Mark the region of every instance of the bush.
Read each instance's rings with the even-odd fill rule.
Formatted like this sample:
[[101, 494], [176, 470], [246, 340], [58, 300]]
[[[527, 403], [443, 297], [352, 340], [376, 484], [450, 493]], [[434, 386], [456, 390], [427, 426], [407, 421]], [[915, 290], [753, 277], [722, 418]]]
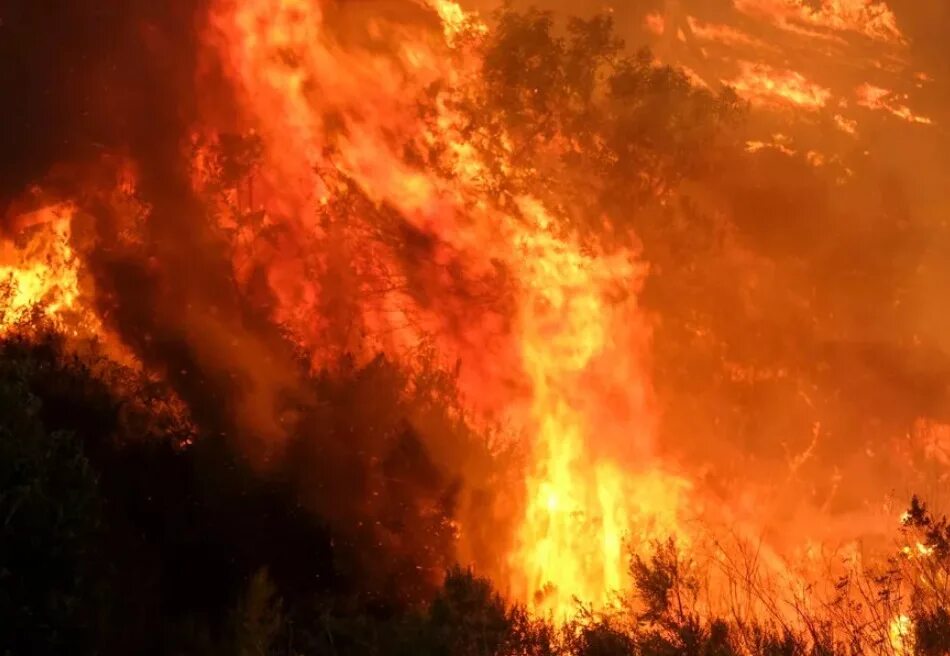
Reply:
[[29, 381], [41, 373], [37, 361], [0, 360], [0, 618], [0, 654], [5, 649], [14, 654], [84, 653], [89, 646], [89, 633], [96, 619], [96, 542], [100, 527], [100, 497], [96, 478], [74, 432], [48, 429], [42, 422], [43, 402], [30, 391]]

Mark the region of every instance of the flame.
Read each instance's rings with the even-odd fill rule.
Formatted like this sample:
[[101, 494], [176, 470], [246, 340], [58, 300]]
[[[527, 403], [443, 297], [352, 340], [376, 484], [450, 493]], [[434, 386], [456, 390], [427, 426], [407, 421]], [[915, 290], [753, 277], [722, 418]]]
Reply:
[[914, 640], [914, 627], [912, 619], [906, 615], [902, 614], [895, 617], [890, 623], [888, 629], [888, 640], [894, 654], [901, 656], [911, 656], [915, 653]]
[[462, 9], [458, 3], [451, 0], [432, 0], [431, 6], [436, 10], [442, 22], [446, 40], [453, 45], [459, 36], [466, 33], [473, 33], [477, 35], [484, 35], [487, 31], [487, 26], [477, 18], [477, 14], [470, 14]]
[[692, 32], [701, 40], [719, 43], [729, 47], [751, 48], [762, 50], [772, 50], [771, 46], [765, 42], [743, 31], [727, 25], [703, 22], [691, 16], [687, 19]]
[[909, 97], [905, 94], [897, 94], [889, 90], [866, 83], [856, 89], [857, 104], [868, 109], [887, 112], [903, 120], [913, 123], [930, 125], [934, 122], [929, 118], [915, 114], [909, 107], [902, 103]]
[[0, 309], [0, 335], [8, 333], [31, 312], [38, 310], [58, 328], [75, 333], [83, 321], [87, 323], [93, 319], [88, 315], [80, 317], [81, 312], [78, 261], [70, 245], [71, 221], [76, 208], [66, 203], [47, 206], [34, 212], [19, 215], [13, 222], [28, 234], [19, 236], [19, 245], [15, 239], [0, 240], [0, 283], [3, 287], [2, 302]]
[[[676, 513], [686, 486], [682, 481], [650, 469], [653, 431], [649, 384], [643, 361], [649, 331], [638, 314], [634, 297], [611, 303], [607, 295], [611, 288], [637, 279], [642, 273], [626, 254], [597, 258], [582, 254], [574, 244], [556, 239], [543, 229], [550, 221], [539, 204], [531, 204], [526, 214], [535, 216], [537, 231], [518, 236], [524, 257], [525, 294], [520, 335], [524, 365], [534, 385], [533, 416], [537, 427], [534, 467], [527, 481], [527, 512], [519, 534], [519, 547], [511, 560], [516, 567], [515, 592], [538, 610], [561, 618], [573, 609], [575, 598], [587, 603], [606, 604], [625, 582], [624, 538], [635, 527], [647, 535], [668, 535], [676, 531]], [[623, 448], [647, 472], [639, 475], [621, 462], [591, 452], [595, 440]]]
[[835, 125], [843, 132], [853, 136], [857, 134], [857, 127], [858, 125], [856, 120], [846, 118], [840, 114], [836, 114], [834, 117]]
[[792, 106], [815, 111], [825, 106], [832, 95], [830, 90], [810, 81], [803, 74], [793, 71], [775, 69], [765, 64], [742, 61], [740, 65], [740, 75], [728, 83], [741, 95], [756, 105], [775, 106]]
[[855, 33], [882, 43], [903, 44], [904, 38], [898, 26], [896, 17], [883, 0], [823, 0], [815, 5], [798, 0], [735, 0], [734, 4], [739, 11], [767, 19], [779, 27], [788, 31], [804, 33], [814, 36], [823, 36], [821, 30], [834, 33]]
[[[266, 163], [256, 194], [265, 225], [278, 225], [294, 236], [280, 251], [265, 254], [251, 249], [237, 258], [265, 264], [279, 305], [275, 316], [318, 360], [326, 338], [325, 326], [314, 321], [323, 291], [305, 271], [325, 272], [329, 264], [308, 254], [325, 250], [334, 237], [360, 245], [349, 251], [359, 275], [357, 322], [366, 332], [386, 335], [374, 345], [399, 358], [423, 339], [432, 339], [461, 362], [462, 394], [476, 407], [500, 412], [530, 438], [532, 458], [525, 479], [523, 518], [508, 558], [511, 593], [539, 612], [564, 615], [576, 599], [605, 604], [626, 576], [624, 541], [635, 528], [637, 537], [668, 536], [675, 528], [676, 509], [687, 486], [679, 479], [658, 469], [653, 456], [655, 418], [646, 363], [649, 329], [630, 290], [645, 272], [633, 252], [587, 244], [560, 229], [558, 216], [533, 197], [518, 194], [499, 206], [496, 193], [485, 185], [489, 169], [453, 107], [472, 73], [452, 49], [465, 47], [457, 37], [463, 30], [482, 35], [487, 28], [452, 2], [434, 2], [444, 32], [435, 42], [424, 27], [372, 23], [366, 40], [396, 43], [395, 54], [383, 55], [371, 47], [342, 49], [331, 35], [323, 4], [300, 0], [256, 0], [241, 3], [219, 0], [214, 13], [215, 38], [248, 111], [246, 118], [263, 141]], [[434, 270], [425, 299], [407, 293], [397, 255], [378, 236], [387, 229], [380, 208], [391, 208], [431, 245], [414, 265]], [[508, 310], [465, 308], [463, 324], [454, 320], [453, 285], [475, 283], [500, 267], [506, 271]], [[352, 187], [367, 196], [364, 208], [341, 223], [327, 209]], [[438, 155], [440, 166], [435, 169], [406, 161], [405, 150]], [[435, 89], [432, 120], [421, 120], [417, 102]], [[370, 288], [385, 289], [369, 301]]]
[[666, 28], [666, 23], [665, 18], [662, 14], [654, 12], [646, 15], [644, 19], [644, 26], [647, 31], [655, 35], [663, 35]]
[[[78, 351], [84, 351], [83, 344], [94, 341], [99, 353], [114, 363], [136, 370], [142, 370], [142, 364], [114, 330], [107, 329], [95, 306], [95, 290], [91, 280], [84, 270], [82, 256], [74, 247], [74, 233], [79, 210], [73, 202], [59, 202], [43, 206], [39, 209], [10, 215], [8, 223], [12, 234], [0, 238], [0, 338], [15, 333], [25, 337], [31, 335], [34, 318], [41, 317], [44, 329], [52, 329], [67, 338], [67, 343]], [[184, 416], [184, 411], [179, 409], [180, 416]]]
[[793, 146], [791, 139], [781, 133], [772, 135], [771, 141], [751, 140], [746, 142], [746, 151], [753, 153], [768, 149], [774, 150], [788, 156], [793, 156], [798, 152]]

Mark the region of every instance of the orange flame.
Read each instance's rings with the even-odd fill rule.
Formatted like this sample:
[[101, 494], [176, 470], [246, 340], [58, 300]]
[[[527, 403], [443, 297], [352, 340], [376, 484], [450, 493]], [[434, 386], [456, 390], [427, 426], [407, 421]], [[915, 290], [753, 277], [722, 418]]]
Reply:
[[856, 33], [880, 42], [895, 44], [902, 44], [904, 40], [895, 16], [886, 3], [881, 0], [823, 0], [816, 6], [797, 0], [735, 0], [735, 5], [741, 12], [766, 18], [778, 26], [788, 31], [808, 33], [814, 36], [822, 36], [821, 30], [833, 33]]
[[777, 70], [767, 65], [741, 61], [740, 75], [730, 83], [738, 93], [756, 105], [791, 106], [812, 110], [820, 109], [826, 105], [831, 96], [831, 91], [810, 81], [800, 73], [788, 70]]
[[898, 656], [911, 656], [915, 653], [913, 621], [907, 615], [901, 614], [894, 618], [890, 623], [888, 629], [888, 638], [892, 652]]
[[907, 100], [907, 94], [901, 95], [880, 87], [867, 83], [859, 87], [856, 91], [858, 105], [873, 110], [884, 111], [911, 123], [929, 125], [933, 123], [930, 118], [916, 114], [901, 101]]
[[[534, 198], [516, 195], [500, 205], [484, 183], [488, 169], [452, 107], [470, 73], [452, 52], [462, 31], [482, 35], [486, 28], [452, 2], [435, 2], [444, 33], [434, 41], [428, 28], [371, 20], [365, 34], [351, 37], [364, 48], [340, 48], [327, 22], [333, 18], [323, 4], [300, 0], [219, 1], [213, 18], [218, 42], [248, 111], [246, 118], [264, 141], [266, 165], [257, 195], [267, 222], [292, 230], [299, 244], [327, 244], [332, 232], [360, 231], [359, 248], [351, 253], [363, 283], [401, 277], [394, 253], [372, 236], [383, 228], [372, 213], [390, 207], [430, 244], [414, 265], [438, 271], [424, 304], [397, 282], [361, 305], [360, 321], [366, 330], [387, 336], [376, 345], [398, 357], [424, 338], [435, 339], [462, 363], [461, 392], [477, 407], [501, 412], [532, 438], [533, 460], [527, 471], [524, 516], [509, 558], [512, 593], [540, 612], [565, 614], [574, 598], [605, 604], [626, 574], [623, 541], [636, 528], [639, 537], [669, 534], [675, 527], [676, 506], [686, 486], [677, 478], [658, 471], [652, 459], [655, 420], [645, 360], [650, 331], [629, 289], [643, 274], [631, 252], [595, 252], [558, 228], [558, 217]], [[288, 243], [284, 251], [268, 255], [270, 282], [280, 302], [277, 317], [311, 352], [319, 354], [326, 334], [313, 319], [322, 290], [305, 275], [307, 254]], [[507, 272], [510, 312], [490, 309], [480, 314], [469, 307], [463, 326], [450, 320], [452, 278], [476, 281], [501, 267]], [[354, 184], [370, 203], [337, 229], [316, 221], [347, 187]], [[440, 166], [433, 169], [405, 159], [406, 149], [438, 156]], [[435, 117], [425, 121], [418, 115], [418, 98], [431, 98]], [[375, 43], [399, 44], [382, 56]]]
[[71, 204], [56, 204], [17, 217], [16, 223], [27, 231], [27, 236], [20, 236], [20, 244], [11, 239], [0, 240], [0, 283], [3, 287], [2, 304], [0, 308], [0, 335], [6, 334], [30, 313], [38, 309], [55, 325], [74, 333], [80, 323], [93, 320], [91, 316], [81, 316], [78, 262], [69, 243], [72, 217], [76, 209]]

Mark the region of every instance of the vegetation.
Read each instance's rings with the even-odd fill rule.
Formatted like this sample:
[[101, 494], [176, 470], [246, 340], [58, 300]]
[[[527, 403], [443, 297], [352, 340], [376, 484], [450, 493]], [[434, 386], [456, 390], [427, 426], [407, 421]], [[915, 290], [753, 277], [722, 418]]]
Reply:
[[[915, 498], [905, 516], [902, 540], [917, 551], [895, 556], [887, 573], [848, 583], [867, 588], [881, 622], [856, 623], [867, 615], [845, 596], [813, 612], [798, 608], [798, 621], [766, 614], [755, 620], [736, 609], [715, 617], [702, 610], [701, 571], [672, 543], [657, 545], [651, 557], [631, 557], [632, 588], [608, 611], [579, 607], [576, 617], [562, 627], [534, 617], [503, 599], [487, 581], [418, 546], [427, 567], [444, 566], [442, 582], [416, 588], [415, 596], [381, 584], [406, 585], [400, 567], [418, 568], [362, 542], [341, 520], [300, 508], [305, 496], [281, 474], [260, 475], [223, 442], [204, 435], [188, 446], [129, 433], [150, 419], [110, 389], [138, 389], [134, 374], [114, 367], [105, 373], [66, 353], [58, 337], [8, 339], [0, 344], [0, 491], [0, 616], [0, 654], [86, 654], [385, 655], [481, 656], [570, 654], [575, 656], [900, 653], [887, 633], [897, 594], [907, 600], [906, 639], [922, 655], [946, 654], [950, 648], [950, 527]], [[378, 362], [341, 384], [352, 390], [385, 368]], [[381, 570], [362, 566], [367, 557], [393, 560], [388, 579]], [[431, 531], [423, 541], [440, 541]]]
[[[508, 139], [517, 146], [511, 154], [514, 171], [507, 169], [493, 182], [502, 188], [521, 188], [559, 207], [580, 231], [603, 231], [602, 216], [608, 215], [622, 227], [639, 210], [654, 203], [686, 181], [708, 172], [729, 149], [729, 128], [739, 124], [744, 105], [729, 87], [715, 92], [695, 86], [681, 69], [658, 64], [648, 48], [631, 53], [615, 33], [612, 17], [605, 13], [589, 19], [571, 18], [562, 26], [551, 13], [532, 9], [521, 12], [508, 8], [499, 13], [490, 39], [483, 44], [480, 92], [464, 107], [471, 118], [471, 130], [485, 137], [482, 143], [488, 163]], [[637, 213], [640, 223], [650, 213]]]

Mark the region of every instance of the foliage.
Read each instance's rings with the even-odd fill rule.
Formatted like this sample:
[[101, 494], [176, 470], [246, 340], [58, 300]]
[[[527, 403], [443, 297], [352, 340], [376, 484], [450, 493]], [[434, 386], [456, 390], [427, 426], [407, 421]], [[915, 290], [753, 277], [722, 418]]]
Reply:
[[262, 569], [255, 573], [248, 583], [246, 591], [238, 606], [234, 619], [235, 625], [237, 652], [238, 656], [267, 656], [275, 651], [277, 640], [283, 629], [282, 603], [278, 597], [276, 589], [266, 570]]
[[504, 184], [522, 184], [532, 195], [550, 195], [551, 207], [562, 207], [581, 226], [599, 227], [604, 212], [620, 219], [630, 215], [630, 211], [708, 169], [716, 159], [723, 128], [734, 123], [741, 114], [741, 103], [730, 89], [715, 93], [695, 86], [681, 70], [658, 64], [647, 49], [630, 55], [614, 32], [612, 18], [606, 13], [589, 19], [571, 18], [561, 30], [551, 13], [531, 9], [521, 12], [507, 7], [498, 14], [492, 37], [484, 46], [483, 91], [470, 108], [474, 129], [486, 135], [489, 153], [505, 150], [504, 143], [511, 143], [515, 172], [506, 171]]
[[96, 555], [91, 546], [99, 528], [100, 502], [96, 477], [75, 434], [68, 431], [47, 429], [42, 420], [43, 401], [32, 394], [28, 386], [36, 363], [0, 360], [0, 618], [0, 645], [16, 653], [46, 654], [79, 648], [82, 630], [92, 618], [90, 612], [94, 594]]
[[[905, 518], [902, 539], [915, 549], [898, 554], [892, 575], [864, 579], [865, 598], [878, 609], [880, 630], [856, 625], [855, 607], [842, 599], [818, 614], [803, 611], [800, 626], [708, 615], [701, 606], [700, 570], [671, 542], [657, 544], [650, 555], [631, 555], [632, 586], [617, 608], [597, 612], [586, 607], [566, 626], [554, 626], [505, 601], [488, 581], [467, 570], [446, 566], [442, 580], [423, 584], [416, 568], [447, 563], [434, 528], [414, 537], [387, 567], [359, 571], [374, 548], [362, 540], [380, 540], [387, 533], [354, 531], [323, 506], [313, 504], [288, 472], [265, 475], [248, 468], [225, 443], [199, 431], [194, 444], [140, 438], [126, 431], [149, 424], [147, 417], [125, 422], [132, 409], [167, 407], [124, 401], [116, 392], [143, 391], [132, 372], [105, 372], [67, 355], [57, 337], [23, 341], [11, 337], [0, 344], [0, 446], [2, 614], [17, 621], [0, 628], [0, 645], [9, 653], [85, 653], [232, 654], [253, 656], [375, 654], [450, 656], [739, 655], [841, 654], [869, 650], [891, 653], [877, 636], [886, 634], [900, 585], [908, 585], [908, 622], [919, 654], [944, 654], [950, 644], [950, 621], [944, 596], [950, 562], [947, 523], [915, 498]], [[423, 480], [420, 490], [386, 490], [395, 505], [364, 509], [357, 522], [393, 521], [392, 533], [425, 522], [420, 500], [439, 501], [439, 484], [427, 498], [425, 479], [440, 476], [417, 437], [407, 437], [403, 396], [386, 392], [404, 388], [398, 373], [379, 361], [345, 379], [323, 380], [323, 395], [341, 414], [328, 425], [360, 427], [357, 416], [373, 425], [345, 433], [353, 446], [378, 450], [383, 473], [402, 481]], [[417, 572], [416, 594], [408, 596], [400, 589], [409, 570]], [[834, 625], [855, 633], [844, 643], [833, 635]], [[312, 466], [316, 458], [298, 450], [294, 458]], [[354, 470], [352, 476], [371, 481], [374, 472]]]

